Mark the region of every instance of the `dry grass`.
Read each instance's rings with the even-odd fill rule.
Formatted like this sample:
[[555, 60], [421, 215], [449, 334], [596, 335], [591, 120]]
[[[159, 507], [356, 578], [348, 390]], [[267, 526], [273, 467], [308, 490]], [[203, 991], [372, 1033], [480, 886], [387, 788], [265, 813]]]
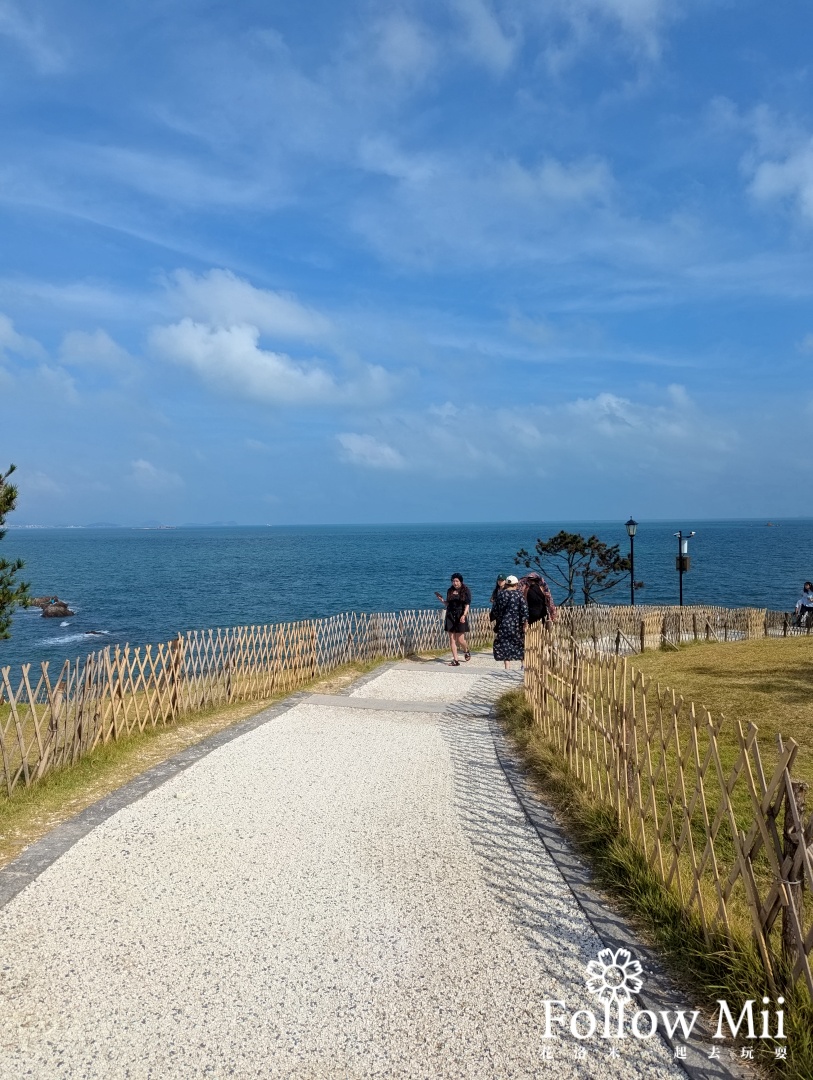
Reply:
[[767, 749], [774, 746], [777, 734], [792, 738], [801, 746], [793, 772], [798, 778], [813, 782], [813, 641], [808, 636], [784, 639], [760, 639], [726, 644], [704, 643], [685, 645], [678, 650], [644, 652], [630, 660], [633, 666], [690, 700], [705, 707], [714, 715], [722, 714], [730, 721], [739, 720], [746, 728], [751, 721], [760, 729], [760, 745]]
[[[11, 798], [0, 796], [0, 867], [5, 866], [30, 844], [54, 828], [147, 770], [186, 748], [259, 712], [270, 705], [291, 695], [287, 693], [265, 700], [217, 708], [184, 717], [170, 727], [158, 727], [99, 747], [74, 765], [49, 774], [31, 787], [17, 789]], [[382, 660], [349, 665], [300, 688], [322, 693], [337, 693], [361, 675], [380, 665]]]

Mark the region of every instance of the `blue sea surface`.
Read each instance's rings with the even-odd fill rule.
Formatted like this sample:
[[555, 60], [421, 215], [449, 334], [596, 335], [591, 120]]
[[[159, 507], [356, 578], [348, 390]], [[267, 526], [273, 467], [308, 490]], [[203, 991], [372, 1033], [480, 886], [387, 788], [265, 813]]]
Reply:
[[[549, 522], [485, 524], [141, 529], [71, 529], [9, 530], [0, 548], [3, 558], [23, 557], [33, 595], [56, 594], [77, 613], [68, 620], [43, 619], [38, 608], [16, 613], [10, 641], [0, 641], [0, 666], [77, 658], [104, 646], [166, 641], [183, 630], [265, 623], [328, 615], [344, 611], [380, 611], [433, 606], [435, 589], [445, 593], [451, 572], [461, 572], [471, 588], [475, 606], [486, 605], [497, 574], [514, 572], [513, 554], [563, 528], [617, 543], [628, 554], [629, 543], [623, 523]], [[637, 603], [678, 603], [675, 530], [697, 530], [689, 545], [693, 565], [684, 580], [684, 602], [791, 609], [806, 578], [813, 578], [813, 520], [792, 519], [766, 526], [766, 521], [641, 522], [635, 542], [636, 577], [646, 582]], [[609, 603], [629, 603], [627, 581], [605, 596]]]

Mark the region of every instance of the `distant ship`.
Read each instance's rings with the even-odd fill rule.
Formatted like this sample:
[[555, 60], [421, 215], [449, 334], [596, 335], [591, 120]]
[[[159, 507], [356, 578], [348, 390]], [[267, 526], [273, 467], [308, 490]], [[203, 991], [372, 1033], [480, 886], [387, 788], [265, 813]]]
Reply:
[[769, 521], [769, 522], [766, 523], [766, 527], [780, 527], [780, 526], [775, 524], [775, 523]]

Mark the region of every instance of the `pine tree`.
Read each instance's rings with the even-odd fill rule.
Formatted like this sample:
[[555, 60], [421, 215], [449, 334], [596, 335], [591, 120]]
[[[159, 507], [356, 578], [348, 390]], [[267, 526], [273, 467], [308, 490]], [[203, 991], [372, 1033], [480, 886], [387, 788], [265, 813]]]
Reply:
[[[630, 574], [631, 566], [629, 558], [620, 554], [619, 545], [608, 546], [594, 535], [586, 538], [580, 534], [569, 533], [564, 530], [546, 540], [536, 539], [534, 554], [522, 548], [515, 557], [515, 563], [529, 568], [534, 567], [564, 592], [563, 607], [574, 604], [577, 592], [581, 593], [585, 605], [598, 602], [598, 598], [615, 587]], [[643, 583], [636, 583], [636, 588], [642, 587]]]
[[[20, 560], [9, 561], [0, 558], [0, 639], [10, 638], [10, 628], [13, 611], [19, 605], [25, 605], [29, 596], [27, 583], [16, 581], [16, 576], [25, 564]], [[15, 469], [13, 463], [5, 473], [0, 475], [0, 541], [6, 536], [6, 530], [2, 528], [6, 517], [15, 508], [18, 492], [16, 487], [8, 481]]]

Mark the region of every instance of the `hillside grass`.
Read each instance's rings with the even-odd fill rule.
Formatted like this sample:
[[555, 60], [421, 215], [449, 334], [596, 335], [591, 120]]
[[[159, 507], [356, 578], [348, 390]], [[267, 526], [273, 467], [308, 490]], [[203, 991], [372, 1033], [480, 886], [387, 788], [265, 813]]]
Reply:
[[800, 746], [793, 772], [796, 778], [813, 783], [813, 636], [790, 638], [768, 638], [723, 644], [701, 642], [682, 645], [679, 649], [648, 651], [631, 658], [631, 665], [684, 697], [707, 708], [714, 716], [722, 714], [728, 721], [739, 721], [745, 730], [751, 721], [759, 728], [761, 748], [773, 751], [778, 734], [795, 740]]

